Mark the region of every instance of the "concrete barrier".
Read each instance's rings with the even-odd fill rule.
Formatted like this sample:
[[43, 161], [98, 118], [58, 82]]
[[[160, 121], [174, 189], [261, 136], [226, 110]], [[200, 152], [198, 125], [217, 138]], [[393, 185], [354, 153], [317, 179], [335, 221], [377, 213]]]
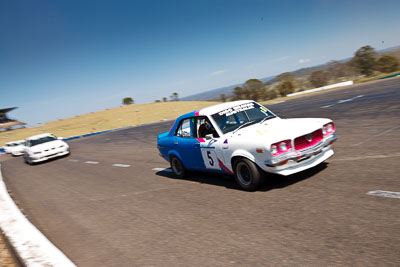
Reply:
[[32, 267], [35, 266], [62, 266], [70, 267], [77, 266], [69, 259], [56, 247], [30, 222], [25, 217], [18, 208], [9, 195], [2, 177], [1, 168], [0, 164], [0, 227], [3, 232], [5, 237], [16, 253], [18, 258], [24, 266]]
[[353, 85], [353, 81], [345, 81], [347, 82], [343, 82], [334, 84], [321, 87], [308, 90], [294, 93], [286, 95], [289, 96], [294, 96], [308, 93], [320, 91], [334, 88], [346, 86]]

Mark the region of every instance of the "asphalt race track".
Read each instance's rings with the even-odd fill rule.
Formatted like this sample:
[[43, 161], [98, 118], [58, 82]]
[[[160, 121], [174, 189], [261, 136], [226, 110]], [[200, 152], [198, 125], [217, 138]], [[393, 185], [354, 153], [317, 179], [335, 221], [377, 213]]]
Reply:
[[192, 172], [188, 179], [175, 179], [171, 172], [161, 170], [170, 166], [158, 154], [156, 146], [156, 134], [168, 130], [172, 122], [153, 124], [71, 141], [71, 156], [32, 166], [25, 165], [22, 158], [11, 158], [3, 162], [3, 176], [12, 196], [29, 220], [72, 260], [79, 266], [282, 266], [400, 266], [400, 199], [369, 195], [369, 191], [382, 190], [400, 193], [400, 78], [395, 78], [302, 97], [268, 106], [282, 118], [297, 117], [327, 117], [334, 120], [339, 138], [334, 145], [335, 155], [325, 163], [303, 173], [287, 177], [271, 176], [268, 183], [259, 191], [250, 193], [240, 190], [231, 177]]

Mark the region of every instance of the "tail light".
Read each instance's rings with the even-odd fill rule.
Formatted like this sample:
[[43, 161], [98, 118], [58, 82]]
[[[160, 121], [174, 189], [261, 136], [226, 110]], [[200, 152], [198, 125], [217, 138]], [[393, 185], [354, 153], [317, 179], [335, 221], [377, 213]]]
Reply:
[[272, 144], [270, 150], [271, 154], [274, 156], [287, 152], [292, 150], [291, 140], [289, 139], [287, 140], [282, 141]]
[[322, 129], [323, 135], [326, 136], [335, 132], [335, 126], [333, 122], [331, 122], [329, 123], [324, 125]]

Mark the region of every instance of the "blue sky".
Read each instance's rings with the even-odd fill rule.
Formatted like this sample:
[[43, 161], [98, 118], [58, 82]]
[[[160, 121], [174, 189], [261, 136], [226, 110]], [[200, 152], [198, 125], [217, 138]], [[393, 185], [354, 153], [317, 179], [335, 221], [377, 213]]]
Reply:
[[176, 92], [183, 96], [244, 82], [251, 78], [262, 78], [305, 67], [325, 63], [330, 60], [351, 57], [360, 46], [369, 45], [379, 49], [400, 45], [400, 1], [352, 1], [342, 0], [296, 1], [252, 1], [194, 0], [88, 1], [54, 0], [44, 1], [0, 0], [0, 108], [18, 106], [8, 115], [32, 125], [121, 105], [122, 98], [128, 96], [133, 97], [136, 103], [148, 103]]

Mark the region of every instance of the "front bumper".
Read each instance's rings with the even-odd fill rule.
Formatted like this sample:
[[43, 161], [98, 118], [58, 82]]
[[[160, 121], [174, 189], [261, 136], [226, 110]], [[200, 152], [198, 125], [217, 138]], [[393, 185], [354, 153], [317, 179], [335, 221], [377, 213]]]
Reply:
[[312, 167], [317, 165], [325, 160], [334, 154], [330, 146], [334, 142], [339, 138], [335, 135], [331, 135], [321, 142], [311, 147], [304, 149], [300, 151], [295, 151], [284, 154], [264, 162], [265, 166], [269, 168], [267, 171], [283, 175], [289, 175]]
[[64, 150], [66, 151], [61, 151], [54, 153], [45, 155], [41, 155], [35, 156], [37, 155], [30, 157], [31, 162], [35, 162], [34, 163], [45, 161], [53, 158], [60, 157], [66, 155], [70, 153], [69, 150]]

